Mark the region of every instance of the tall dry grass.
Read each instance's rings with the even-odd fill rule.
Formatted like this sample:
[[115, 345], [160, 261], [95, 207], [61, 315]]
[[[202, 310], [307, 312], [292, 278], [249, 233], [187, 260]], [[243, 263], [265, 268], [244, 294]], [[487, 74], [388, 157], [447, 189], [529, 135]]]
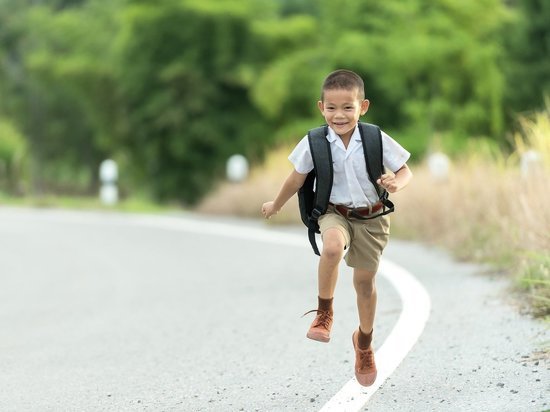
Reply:
[[[529, 308], [536, 316], [550, 317], [550, 110], [522, 120], [522, 132], [515, 135], [515, 151], [507, 156], [482, 145], [473, 146], [452, 162], [448, 179], [444, 181], [437, 180], [430, 173], [426, 164], [413, 165], [414, 178], [407, 189], [392, 195], [397, 210], [392, 216], [392, 229], [395, 236], [418, 240], [441, 246], [451, 251], [459, 258], [490, 263], [503, 272], [513, 275]], [[261, 204], [275, 196], [291, 167], [286, 157], [291, 149], [282, 148], [272, 153], [265, 165], [253, 171], [249, 179], [242, 184], [223, 184], [199, 206], [198, 210], [203, 213], [226, 214], [259, 218]], [[300, 223], [296, 197], [294, 197], [278, 216], [270, 221], [276, 223]], [[521, 173], [520, 160], [530, 149], [540, 154], [539, 165], [525, 175]]]
[[[482, 146], [471, 147], [464, 155], [454, 161], [447, 180], [439, 181], [431, 176], [425, 164], [415, 168], [415, 177], [407, 189], [392, 196], [400, 208], [392, 220], [402, 235], [437, 241], [449, 247], [465, 258], [491, 258], [517, 260], [522, 254], [529, 253], [550, 254], [550, 124], [549, 117], [541, 115], [534, 120], [523, 119], [523, 134], [515, 135], [516, 151], [509, 156], [489, 150]], [[540, 155], [540, 161], [531, 165], [528, 173], [522, 174], [520, 166], [522, 155], [532, 150]]]
[[501, 168], [496, 163], [482, 162], [478, 158], [461, 160], [453, 164], [452, 173], [446, 182], [437, 182], [424, 166], [416, 167], [414, 179], [407, 189], [394, 195], [397, 211], [392, 217], [393, 232], [401, 237], [420, 240], [441, 246], [451, 251], [460, 259], [491, 263], [496, 268], [514, 276], [525, 293], [521, 295], [530, 302], [525, 308], [529, 308], [538, 316], [549, 316], [550, 310], [550, 177], [547, 172], [534, 174], [527, 178], [522, 176], [517, 168]]
[[[274, 199], [284, 180], [292, 170], [292, 166], [287, 157], [293, 148], [287, 147], [281, 147], [270, 154], [262, 166], [252, 170], [247, 180], [241, 183], [222, 183], [217, 189], [204, 199], [197, 208], [198, 212], [206, 214], [238, 216], [242, 217], [259, 218], [261, 206], [264, 202]], [[268, 222], [277, 224], [293, 224], [301, 222], [298, 207], [297, 197], [293, 196], [274, 220]]]

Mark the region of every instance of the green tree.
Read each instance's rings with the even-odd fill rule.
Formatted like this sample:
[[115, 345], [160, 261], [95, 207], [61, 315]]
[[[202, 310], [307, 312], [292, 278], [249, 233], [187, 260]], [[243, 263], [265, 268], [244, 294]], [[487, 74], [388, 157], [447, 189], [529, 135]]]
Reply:
[[[96, 187], [98, 163], [111, 151], [111, 137], [114, 133], [107, 128], [117, 124], [113, 120], [113, 103], [114, 95], [112, 61], [109, 50], [112, 37], [115, 33], [111, 30], [119, 2], [110, 2], [108, 6], [95, 0], [78, 7], [65, 8], [57, 10], [44, 6], [29, 7], [12, 16], [11, 31], [4, 31], [12, 41], [5, 49], [4, 66], [8, 68], [0, 76], [0, 84], [5, 85], [5, 93], [9, 97], [1, 109], [16, 121], [29, 142], [31, 178], [35, 191], [55, 190], [90, 191]], [[60, 3], [53, 2], [52, 6], [60, 7]], [[0, 15], [4, 16], [4, 10], [0, 9]]]
[[253, 158], [258, 157], [271, 140], [265, 123], [248, 97], [249, 82], [253, 80], [251, 68], [255, 53], [262, 52], [251, 33], [252, 17], [259, 6], [259, 2], [205, 1], [170, 1], [154, 2], [137, 2], [126, 10], [123, 21], [123, 32], [118, 42], [120, 53], [119, 79], [123, 93], [128, 126], [124, 139], [124, 145], [132, 160], [134, 176], [151, 188], [156, 197], [164, 200], [177, 199], [186, 204], [193, 204], [212, 187], [215, 181], [223, 172], [226, 159], [236, 151]]
[[[298, 121], [305, 113], [292, 109], [306, 103], [307, 92], [302, 93], [299, 83], [312, 89], [317, 96], [321, 74], [340, 67], [350, 68], [360, 73], [366, 80], [367, 95], [373, 102], [369, 118], [391, 128], [412, 128], [433, 133], [448, 133], [499, 137], [503, 131], [502, 105], [504, 80], [499, 66], [503, 53], [498, 36], [507, 16], [506, 10], [499, 0], [468, 0], [456, 3], [450, 0], [419, 0], [408, 2], [393, 0], [378, 2], [374, 0], [337, 2], [324, 0], [318, 2], [319, 14], [300, 47], [275, 57], [274, 63], [263, 72], [255, 88], [256, 100], [267, 115]], [[276, 105], [272, 105], [267, 98], [261, 99], [274, 81], [277, 85]], [[282, 23], [285, 27], [291, 21], [287, 17]]]
[[24, 165], [27, 152], [27, 146], [25, 140], [19, 131], [15, 128], [13, 124], [5, 119], [0, 118], [0, 189], [10, 194], [18, 195], [23, 193]]
[[516, 19], [507, 26], [506, 38], [510, 53], [510, 60], [505, 67], [507, 76], [507, 99], [508, 107], [512, 108], [513, 112], [508, 114], [513, 116], [514, 112], [520, 112], [531, 111], [544, 108], [544, 99], [550, 97], [550, 2], [543, 0], [516, 0], [510, 3], [512, 8], [516, 13]]
[[[372, 101], [367, 120], [379, 123], [387, 130], [413, 137], [419, 153], [427, 143], [421, 136], [502, 136], [504, 128], [503, 107], [504, 94], [520, 111], [540, 103], [548, 80], [547, 5], [536, 0], [514, 0], [510, 9], [500, 0], [419, 0], [403, 1], [345, 0], [337, 3], [326, 0], [159, 0], [0, 0], [0, 116], [10, 121], [27, 141], [31, 180], [39, 190], [95, 191], [98, 163], [107, 156], [119, 161], [123, 189], [150, 192], [160, 199], [195, 203], [222, 177], [226, 159], [236, 151], [258, 160], [266, 149], [284, 138], [295, 140], [309, 128], [323, 121], [316, 106], [323, 77], [340, 66], [357, 71], [365, 78], [367, 97]], [[514, 54], [504, 53], [502, 32], [513, 32]], [[511, 20], [509, 10], [527, 18]], [[504, 78], [503, 67], [511, 68]]]

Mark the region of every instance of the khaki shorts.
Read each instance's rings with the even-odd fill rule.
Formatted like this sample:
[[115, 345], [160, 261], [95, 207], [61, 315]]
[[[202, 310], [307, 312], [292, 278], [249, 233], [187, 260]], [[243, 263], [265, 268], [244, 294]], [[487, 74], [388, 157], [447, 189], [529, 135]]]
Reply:
[[343, 234], [345, 238], [347, 252], [344, 258], [348, 266], [355, 268], [361, 268], [376, 272], [379, 265], [381, 255], [389, 239], [390, 225], [390, 219], [388, 215], [381, 216], [373, 219], [363, 220], [352, 218], [348, 219], [339, 213], [330, 205], [326, 213], [319, 218], [319, 222], [321, 237], [328, 228], [338, 228]]

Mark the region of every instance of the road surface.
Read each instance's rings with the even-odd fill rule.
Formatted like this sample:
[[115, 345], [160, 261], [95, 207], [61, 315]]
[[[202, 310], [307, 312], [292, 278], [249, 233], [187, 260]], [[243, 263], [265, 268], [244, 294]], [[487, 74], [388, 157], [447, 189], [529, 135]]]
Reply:
[[[325, 345], [304, 338], [311, 319], [300, 315], [316, 306], [316, 258], [310, 250], [304, 228], [276, 228], [257, 222], [209, 218], [190, 215], [163, 217], [90, 212], [0, 208], [0, 411], [319, 411], [354, 376], [351, 334], [358, 324], [350, 271], [343, 265], [335, 298], [335, 322], [332, 341]], [[392, 240], [384, 257], [406, 268], [423, 284], [431, 299], [431, 313], [422, 335], [407, 357], [361, 409], [368, 411], [540, 411], [550, 409], [550, 364], [538, 352], [550, 340], [546, 326], [520, 315], [507, 298], [507, 283], [483, 273], [478, 266], [453, 262], [445, 253], [415, 244]], [[381, 347], [401, 314], [402, 302], [391, 282], [381, 276], [378, 281], [379, 301], [374, 346]], [[281, 232], [303, 239], [303, 245], [247, 238], [242, 232], [250, 229], [269, 237]]]

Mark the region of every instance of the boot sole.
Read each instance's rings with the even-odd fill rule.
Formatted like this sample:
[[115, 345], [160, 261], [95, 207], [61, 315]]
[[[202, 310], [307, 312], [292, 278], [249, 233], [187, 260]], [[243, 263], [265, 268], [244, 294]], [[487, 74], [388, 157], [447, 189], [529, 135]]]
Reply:
[[306, 337], [312, 340], [318, 341], [320, 342], [327, 343], [330, 341], [330, 337], [324, 336], [326, 335], [319, 334], [312, 332], [308, 332], [306, 335]]
[[[377, 377], [377, 369], [374, 373], [374, 377], [373, 374], [358, 374], [355, 370], [355, 376], [357, 381], [361, 386], [366, 387], [372, 386], [375, 382]], [[352, 342], [354, 349], [355, 352], [356, 350], [355, 335], [355, 332], [352, 336]], [[365, 380], [368, 376], [368, 380], [366, 382]]]

